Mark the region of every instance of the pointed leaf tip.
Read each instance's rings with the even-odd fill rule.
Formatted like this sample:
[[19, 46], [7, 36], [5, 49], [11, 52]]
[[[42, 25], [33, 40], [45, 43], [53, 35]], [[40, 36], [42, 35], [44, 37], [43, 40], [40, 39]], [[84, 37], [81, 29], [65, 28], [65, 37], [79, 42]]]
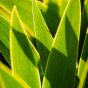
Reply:
[[69, 0], [69, 1], [63, 15], [58, 28], [54, 39], [52, 48], [48, 58], [48, 61], [45, 73], [45, 76], [44, 76], [42, 88], [73, 88], [74, 84], [75, 73], [76, 67], [76, 61], [78, 53], [78, 45], [80, 30], [81, 18], [80, 20], [81, 16], [81, 11], [80, 0]]
[[37, 43], [38, 50], [40, 54], [41, 60], [43, 67], [44, 71], [45, 69], [47, 60], [49, 53], [51, 49], [52, 41], [53, 43], [53, 38], [48, 28], [42, 15], [37, 3], [36, 0], [33, 0], [32, 2], [32, 6], [33, 20], [34, 26], [35, 36]]
[[39, 88], [41, 87], [40, 78], [39, 72], [36, 61], [39, 60], [39, 56], [37, 51], [31, 42], [26, 35], [26, 31], [25, 30], [24, 25], [21, 20], [17, 10], [16, 7], [14, 7], [11, 15], [11, 21], [10, 25], [11, 23], [10, 38], [10, 46], [11, 62], [11, 66], [13, 74], [13, 76], [15, 72], [17, 74], [21, 77], [23, 77], [21, 78], [27, 82], [27, 84], [28, 84], [33, 88]]

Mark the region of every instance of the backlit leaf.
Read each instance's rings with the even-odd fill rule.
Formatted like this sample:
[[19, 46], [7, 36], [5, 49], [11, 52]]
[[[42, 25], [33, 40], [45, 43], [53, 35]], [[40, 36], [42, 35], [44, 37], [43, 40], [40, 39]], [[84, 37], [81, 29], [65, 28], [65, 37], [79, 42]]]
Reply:
[[7, 8], [10, 13], [11, 13], [13, 6], [16, 5], [18, 9], [19, 14], [26, 27], [28, 28], [28, 32], [30, 30], [33, 35], [34, 30], [33, 32], [33, 25], [32, 12], [32, 1], [30, 0], [0, 0], [0, 4], [4, 6], [6, 7], [4, 8]]
[[11, 71], [5, 66], [0, 62], [0, 88], [30, 88], [20, 77], [15, 74], [14, 78], [11, 74]]
[[88, 76], [88, 59], [87, 62], [84, 64], [84, 68], [82, 70], [82, 74], [81, 75], [79, 84], [77, 88], [87, 88], [88, 86], [85, 85], [86, 81], [87, 78], [88, 80], [87, 76], [88, 78], [87, 74]]
[[38, 60], [39, 62], [39, 57], [38, 53], [30, 41], [26, 35], [25, 29], [22, 22], [21, 21], [15, 6], [14, 6], [11, 17], [11, 24], [10, 22], [11, 27], [10, 32], [10, 46], [11, 62], [12, 72], [14, 76], [14, 72], [16, 73], [24, 80], [33, 88], [40, 88], [41, 86], [38, 68], [37, 65]]
[[37, 0], [33, 0], [33, 21], [34, 25], [35, 35], [37, 41], [38, 49], [40, 54], [43, 67], [43, 69], [45, 69], [48, 56], [49, 52], [50, 52], [53, 39], [46, 24], [41, 13], [36, 1]]
[[79, 64], [78, 74], [79, 80], [81, 76], [85, 65], [87, 61], [88, 55], [88, 28], [86, 34], [86, 35], [83, 47], [81, 56]]
[[9, 64], [10, 66], [10, 57], [9, 44], [9, 34], [10, 24], [9, 23], [4, 17], [0, 16], [0, 52], [2, 53], [6, 60]]
[[44, 76], [42, 88], [73, 88], [74, 82], [75, 73], [76, 69], [76, 62], [78, 51], [78, 44], [80, 31], [81, 13], [80, 0], [69, 0], [68, 4], [62, 17], [61, 21], [56, 34], [54, 40], [52, 47], [52, 49], [49, 56], [47, 65], [45, 73], [45, 78]]

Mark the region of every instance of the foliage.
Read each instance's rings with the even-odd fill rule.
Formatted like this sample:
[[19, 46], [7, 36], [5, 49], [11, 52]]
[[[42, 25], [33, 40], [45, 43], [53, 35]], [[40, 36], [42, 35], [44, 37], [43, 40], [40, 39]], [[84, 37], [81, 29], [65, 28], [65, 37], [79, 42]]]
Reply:
[[0, 88], [53, 88], [87, 88], [88, 86], [87, 82], [88, 80], [88, 49], [87, 44], [88, 46], [88, 28], [87, 30], [88, 24], [88, 0], [83, 1], [77, 0], [38, 0], [40, 1], [34, 0], [0, 0], [0, 55]]

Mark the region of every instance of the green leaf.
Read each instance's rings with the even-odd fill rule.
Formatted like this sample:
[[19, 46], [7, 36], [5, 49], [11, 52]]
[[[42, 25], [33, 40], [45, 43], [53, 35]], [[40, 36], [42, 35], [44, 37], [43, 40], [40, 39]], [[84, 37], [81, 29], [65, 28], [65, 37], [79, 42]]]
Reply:
[[43, 66], [43, 69], [45, 69], [48, 56], [51, 49], [51, 47], [53, 39], [46, 24], [41, 13], [36, 1], [37, 0], [33, 0], [33, 21], [34, 25], [35, 35], [37, 42], [39, 52], [41, 57], [41, 61]]
[[[47, 5], [44, 3], [38, 2], [38, 5], [40, 9], [46, 23], [53, 37], [55, 35], [58, 25], [58, 24], [60, 20], [59, 16], [57, 12], [58, 12], [58, 8], [57, 5], [54, 5], [50, 4], [52, 5]], [[51, 14], [52, 14], [52, 15], [51, 16]]]
[[29, 29], [33, 35], [34, 30], [33, 29], [33, 25], [32, 12], [32, 1], [30, 0], [9, 0], [11, 1], [7, 0], [0, 0], [0, 4], [4, 6], [6, 7], [4, 8], [7, 8], [10, 13], [11, 13], [13, 6], [16, 5], [18, 9], [19, 14], [21, 17], [21, 18], [25, 25], [29, 32]]
[[67, 4], [69, 0], [48, 0], [48, 5], [51, 4], [52, 4], [54, 8], [54, 5], [56, 5], [58, 10], [57, 15], [61, 18], [63, 14]]
[[84, 5], [85, 11], [86, 9], [86, 13], [87, 23], [87, 27], [88, 25], [88, 0], [85, 0]]
[[68, 0], [43, 0], [43, 1], [45, 4], [54, 3], [58, 5], [59, 6], [61, 6], [63, 3], [65, 6], [66, 2], [70, 1]]
[[6, 60], [9, 64], [10, 66], [10, 57], [9, 44], [9, 32], [10, 24], [9, 23], [4, 17], [0, 16], [0, 51], [4, 56]]
[[[2, 53], [4, 56], [6, 60], [9, 64], [10, 65], [10, 57], [9, 57], [9, 21], [10, 21], [10, 12], [4, 6], [0, 4], [0, 21], [1, 21], [0, 26], [2, 27], [0, 28], [0, 34], [2, 35], [0, 36], [1, 38], [0, 38], [0, 41], [1, 43], [0, 43], [0, 52], [2, 52]], [[28, 38], [29, 37], [30, 40], [34, 43], [34, 41], [33, 41], [33, 36], [30, 30], [29, 31], [27, 31], [27, 28], [25, 27], [25, 30], [26, 30]], [[2, 21], [5, 20], [6, 22]], [[3, 31], [3, 30], [6, 30], [6, 31]], [[42, 6], [42, 3], [41, 6]], [[4, 41], [4, 40], [6, 40]], [[3, 42], [5, 42], [3, 43]], [[3, 28], [2, 28], [3, 27]], [[4, 38], [4, 39], [3, 38]], [[3, 41], [3, 42], [2, 42]]]
[[16, 8], [17, 7], [14, 7], [11, 15], [11, 21], [10, 26], [11, 24], [10, 35], [10, 46], [11, 62], [12, 72], [14, 76], [14, 72], [16, 73], [23, 79], [33, 88], [40, 88], [41, 86], [40, 80], [39, 73], [37, 65], [37, 63], [39, 60], [39, 56], [36, 50], [26, 35], [26, 34], [22, 21], [21, 21], [17, 11]]
[[81, 56], [79, 64], [78, 75], [79, 79], [80, 79], [85, 65], [87, 61], [88, 55], [88, 28], [86, 34], [86, 35], [83, 47]]
[[82, 9], [81, 22], [81, 26], [80, 35], [79, 48], [79, 58], [80, 58], [82, 51], [83, 45], [85, 38], [88, 25], [88, 0], [85, 0], [84, 3], [83, 9]]
[[18, 76], [15, 74], [14, 78], [11, 74], [11, 71], [5, 66], [0, 62], [0, 88], [31, 88], [23, 81], [25, 80], [23, 80]]
[[81, 12], [80, 0], [70, 0], [68, 3], [68, 4], [63, 15], [59, 26], [55, 37], [53, 42], [52, 49], [49, 56], [47, 65], [44, 80], [43, 78], [43, 83], [42, 88], [73, 88], [74, 82], [75, 73], [76, 67], [76, 61], [77, 57], [79, 36], [80, 32]]
[[[6, 8], [2, 6], [0, 6], [0, 51], [3, 55], [10, 66], [10, 56], [9, 43], [10, 42], [9, 37], [9, 32], [10, 30], [9, 31], [10, 27], [10, 22], [9, 24], [10, 18], [10, 14], [9, 14], [7, 9], [6, 11]], [[28, 36], [31, 41], [32, 41], [32, 37], [33, 38], [30, 32], [26, 31]], [[26, 27], [25, 28], [26, 30]]]
[[[20, 15], [22, 20], [25, 24], [26, 27], [28, 31], [31, 31], [31, 33], [34, 37], [33, 21], [32, 17], [33, 19], [32, 14], [32, 0], [20, 1], [22, 0], [15, 1], [17, 0], [8, 1], [10, 0], [0, 0], [0, 4], [8, 10], [8, 12], [10, 12], [11, 13], [13, 6], [16, 5], [18, 9], [19, 15]], [[47, 6], [49, 7], [48, 9], [46, 4], [45, 6], [44, 3], [39, 4], [41, 3], [38, 1], [38, 4], [40, 8], [46, 22], [52, 34], [54, 35], [58, 26], [59, 19], [58, 14], [58, 6], [56, 5], [51, 5]], [[21, 1], [21, 5], [20, 3]], [[52, 17], [51, 15], [52, 13]]]
[[37, 3], [42, 13], [46, 13], [48, 8], [48, 5], [45, 4], [39, 1], [37, 1]]
[[[6, 13], [1, 10], [0, 15], [1, 13], [3, 15], [7, 18], [10, 18], [8, 16], [11, 12], [14, 5], [16, 5], [18, 9], [19, 14], [21, 17], [22, 21], [23, 21], [28, 32], [31, 32], [32, 36], [34, 36], [33, 22], [32, 11], [32, 0], [28, 0], [24, 1], [20, 0], [16, 1], [17, 0], [8, 1], [10, 0], [0, 0], [0, 5], [2, 10], [2, 8], [3, 6], [5, 10], [8, 10], [6, 12], [8, 13]], [[47, 17], [48, 17], [51, 15], [48, 16], [48, 14], [44, 14], [47, 12], [47, 5], [45, 5], [39, 1], [38, 0], [38, 4], [41, 9], [42, 12], [45, 19], [47, 23], [48, 24], [51, 26], [54, 27], [52, 26], [56, 27], [52, 24], [53, 25], [50, 25], [48, 22]], [[54, 18], [56, 16], [55, 14]], [[21, 1], [21, 5], [20, 3]], [[56, 18], [55, 20], [57, 20]]]
[[[56, 31], [58, 26], [58, 24], [60, 20], [59, 13], [58, 15], [59, 11], [57, 4], [53, 3], [49, 3], [48, 5], [41, 6], [41, 4], [38, 4], [43, 16], [48, 27], [52, 35], [55, 36]], [[43, 8], [43, 9], [42, 10], [42, 8]], [[51, 14], [52, 14], [52, 15], [51, 16]]]
[[[52, 33], [52, 34], [54, 37], [57, 30], [58, 24], [59, 23], [64, 11], [67, 4], [69, 0], [43, 0], [44, 3], [47, 4], [47, 9], [45, 13], [43, 13], [44, 18], [49, 28], [51, 33]], [[52, 15], [51, 16], [51, 14], [52, 14]]]
[[4, 16], [9, 22], [10, 19], [10, 13], [5, 7], [0, 4], [0, 15]]
[[88, 86], [86, 87], [85, 86], [86, 81], [85, 83], [88, 73], [88, 59], [87, 61], [84, 65], [84, 67], [82, 71], [83, 71], [81, 75], [79, 84], [77, 88], [83, 88], [87, 88]]

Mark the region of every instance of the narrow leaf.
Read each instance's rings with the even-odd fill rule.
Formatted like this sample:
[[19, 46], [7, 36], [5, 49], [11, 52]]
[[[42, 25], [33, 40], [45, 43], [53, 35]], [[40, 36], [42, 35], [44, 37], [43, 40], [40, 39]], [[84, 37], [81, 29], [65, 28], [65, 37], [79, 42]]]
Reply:
[[33, 0], [33, 19], [35, 34], [36, 38], [39, 52], [41, 57], [41, 61], [43, 66], [43, 69], [45, 69], [48, 56], [49, 52], [50, 52], [53, 39], [46, 24], [41, 13], [36, 1], [37, 0]]
[[[79, 55], [78, 60], [81, 56], [82, 50], [85, 38], [88, 25], [88, 0], [85, 0], [84, 3], [83, 7], [81, 7], [82, 9], [81, 22], [81, 27], [80, 34], [79, 47], [79, 52], [78, 57]], [[81, 4], [81, 6], [82, 6], [82, 5]]]
[[30, 88], [20, 77], [15, 74], [14, 78], [11, 74], [11, 71], [5, 66], [1, 63], [0, 64], [0, 88]]
[[86, 13], [87, 23], [87, 27], [88, 25], [88, 0], [85, 0], [84, 5], [85, 11], [86, 9]]
[[85, 65], [87, 61], [88, 55], [88, 28], [86, 34], [86, 35], [83, 47], [81, 56], [79, 64], [78, 74], [79, 80], [81, 76]]
[[13, 6], [16, 5], [18, 9], [19, 14], [21, 17], [21, 18], [28, 30], [29, 31], [30, 30], [33, 35], [34, 30], [33, 32], [33, 25], [32, 12], [32, 1], [30, 0], [17, 0], [19, 1], [15, 0], [9, 0], [11, 1], [7, 0], [0, 0], [0, 4], [6, 7], [10, 13], [11, 13]]
[[80, 0], [69, 0], [68, 4], [63, 15], [59, 26], [55, 37], [54, 40], [52, 47], [52, 49], [49, 56], [47, 65], [44, 80], [43, 78], [43, 83], [42, 88], [73, 88], [74, 82], [75, 73], [76, 67], [76, 62], [78, 49], [78, 45], [80, 30], [81, 13]]
[[0, 4], [0, 15], [4, 16], [9, 22], [10, 19], [10, 13], [4, 6]]
[[[32, 0], [28, 0], [24, 1], [24, 0], [23, 1], [21, 0], [15, 1], [17, 0], [8, 1], [10, 0], [0, 0], [0, 8], [2, 9], [3, 6], [7, 11], [7, 13], [4, 13], [1, 9], [0, 12], [1, 10], [0, 14], [2, 14], [2, 11], [4, 16], [5, 16], [10, 14], [12, 10], [13, 6], [16, 5], [18, 9], [19, 14], [21, 17], [22, 21], [23, 21], [28, 32], [31, 32], [32, 36], [34, 36], [33, 21], [32, 12]], [[41, 7], [40, 7], [43, 13], [44, 13], [44, 9], [43, 9], [44, 7], [46, 11], [46, 7], [42, 4], [44, 3], [41, 3]], [[39, 0], [38, 3], [40, 4]], [[20, 3], [21, 1], [21, 5]], [[8, 12], [9, 14], [7, 14]], [[7, 18], [7, 17], [6, 16], [6, 18]], [[8, 16], [8, 18], [9, 18], [9, 17]], [[28, 19], [29, 19], [29, 20], [28, 21]]]
[[[43, 0], [44, 3], [47, 4], [48, 7], [46, 13], [42, 13], [45, 15], [43, 15], [46, 22], [49, 28], [51, 33], [52, 33], [52, 34], [54, 37], [57, 30], [58, 24], [59, 23], [64, 11], [69, 0]], [[51, 16], [51, 14], [52, 14], [52, 15]]]
[[0, 16], [0, 51], [3, 55], [10, 66], [10, 57], [9, 44], [9, 30], [10, 26], [9, 23], [4, 17]]
[[11, 21], [10, 26], [11, 24], [10, 35], [10, 47], [11, 61], [11, 65], [13, 74], [14, 76], [14, 72], [18, 74], [21, 77], [33, 88], [40, 88], [40, 83], [41, 85], [40, 81], [39, 72], [37, 67], [37, 63], [35, 62], [39, 61], [39, 56], [36, 50], [26, 35], [26, 33], [22, 22], [21, 21], [15, 6], [14, 6], [11, 17]]
[[78, 87], [78, 88], [87, 88], [88, 86], [86, 87], [85, 86], [86, 81], [85, 83], [88, 73], [88, 59], [87, 62], [86, 62], [82, 71], [83, 71], [81, 75], [80, 80]]
[[[60, 18], [61, 18], [63, 14], [67, 4], [69, 0], [48, 0], [48, 5], [50, 6], [51, 4], [52, 8], [54, 8], [56, 7], [58, 12], [55, 11]], [[54, 10], [55, 9], [53, 9], [53, 10]]]

